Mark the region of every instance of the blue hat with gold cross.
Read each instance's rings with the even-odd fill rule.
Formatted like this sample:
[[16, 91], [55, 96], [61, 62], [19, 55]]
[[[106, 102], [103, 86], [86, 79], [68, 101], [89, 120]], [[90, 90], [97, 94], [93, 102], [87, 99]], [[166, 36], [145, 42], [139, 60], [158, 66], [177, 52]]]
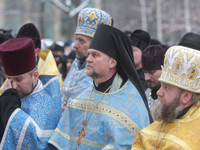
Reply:
[[78, 16], [77, 26], [75, 34], [79, 34], [91, 37], [93, 37], [96, 30], [99, 24], [106, 24], [111, 26], [112, 22], [112, 19], [109, 14], [104, 11], [100, 10], [101, 9], [91, 8], [85, 8], [81, 10]]

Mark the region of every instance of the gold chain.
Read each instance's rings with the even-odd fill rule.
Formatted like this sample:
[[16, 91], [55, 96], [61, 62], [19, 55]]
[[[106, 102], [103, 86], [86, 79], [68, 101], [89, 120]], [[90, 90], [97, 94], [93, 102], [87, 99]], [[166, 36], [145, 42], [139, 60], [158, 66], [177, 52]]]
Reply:
[[94, 86], [93, 87], [88, 98], [86, 107], [85, 116], [86, 123], [87, 123], [94, 110], [102, 98], [105, 94], [111, 87], [111, 84], [102, 95], [98, 100], [96, 104], [93, 108], [87, 120], [86, 121], [87, 110], [88, 106], [87, 108], [89, 101], [89, 99], [92, 93]]
[[85, 114], [85, 118], [82, 124], [84, 125], [84, 126], [81, 131], [78, 132], [79, 137], [80, 136], [77, 141], [77, 145], [76, 150], [78, 150], [78, 148], [82, 141], [82, 138], [86, 136], [86, 132], [85, 128], [87, 124], [87, 123], [89, 120], [94, 110], [102, 98], [105, 94], [111, 87], [111, 84], [108, 88], [97, 101], [97, 102], [93, 108], [87, 120], [86, 121], [87, 111], [88, 105], [90, 97], [94, 88], [94, 86], [93, 86], [88, 98], [87, 101]]
[[151, 110], [150, 106], [151, 107], [150, 105], [152, 92], [150, 90], [149, 94], [148, 98], [149, 98], [148, 102], [149, 106], [150, 111]]
[[160, 133], [164, 123], [165, 123], [163, 120], [163, 122], [158, 133], [157, 140], [156, 138], [155, 146], [154, 150], [160, 150], [159, 149], [162, 141], [165, 137], [174, 124], [180, 119], [177, 119], [177, 121], [173, 122], [171, 126], [169, 128], [165, 134], [162, 138], [159, 144], [157, 149], [156, 149], [157, 143], [159, 136]]

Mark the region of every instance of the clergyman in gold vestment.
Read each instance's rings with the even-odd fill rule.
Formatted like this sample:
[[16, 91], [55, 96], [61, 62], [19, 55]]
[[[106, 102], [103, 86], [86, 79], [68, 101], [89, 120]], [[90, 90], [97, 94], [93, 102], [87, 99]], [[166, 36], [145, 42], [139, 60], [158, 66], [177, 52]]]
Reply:
[[[161, 88], [157, 91], [158, 100], [154, 107], [152, 111], [153, 116], [156, 121], [147, 127], [140, 131], [133, 142], [131, 150], [196, 150], [200, 150], [200, 71], [200, 46], [199, 42], [200, 40], [200, 36], [196, 34], [192, 33], [187, 33], [182, 39], [179, 45], [170, 47], [167, 51], [165, 55], [164, 66], [162, 69], [162, 73], [159, 79], [161, 83]], [[174, 74], [173, 69], [176, 64], [180, 64], [184, 67], [180, 67], [179, 74]], [[191, 69], [198, 73], [193, 74], [193, 78], [189, 78], [191, 73]], [[194, 39], [193, 41], [187, 42], [192, 39]]]

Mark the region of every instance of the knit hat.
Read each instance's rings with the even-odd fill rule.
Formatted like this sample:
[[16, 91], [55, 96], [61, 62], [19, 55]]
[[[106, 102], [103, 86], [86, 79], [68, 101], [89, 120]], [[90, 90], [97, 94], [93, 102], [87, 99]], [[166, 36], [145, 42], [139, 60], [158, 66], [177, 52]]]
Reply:
[[160, 45], [151, 45], [149, 46], [143, 51], [142, 56], [142, 69], [145, 70], [161, 70], [161, 65], [163, 65], [164, 59], [164, 55], [166, 51], [166, 49]]

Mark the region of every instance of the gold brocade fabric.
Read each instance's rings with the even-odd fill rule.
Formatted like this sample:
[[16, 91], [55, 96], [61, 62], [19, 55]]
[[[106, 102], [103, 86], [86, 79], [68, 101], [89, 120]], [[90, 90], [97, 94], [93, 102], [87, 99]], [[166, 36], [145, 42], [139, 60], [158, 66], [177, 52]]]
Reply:
[[132, 149], [130, 150], [144, 150], [142, 149], [149, 150], [157, 149], [162, 150], [200, 150], [200, 102], [198, 102], [198, 104], [191, 107], [187, 113], [186, 113], [182, 119], [176, 120], [172, 123], [167, 123], [165, 122], [162, 127], [162, 129], [161, 126], [163, 122], [164, 121], [157, 122], [157, 121], [150, 125], [146, 128], [139, 132], [132, 145]]
[[[39, 57], [38, 65], [38, 69], [39, 75], [57, 75], [59, 76], [59, 80], [60, 88], [61, 89], [63, 82], [62, 78], [56, 64], [55, 60], [51, 51], [46, 49], [44, 50], [40, 50]], [[0, 96], [3, 92], [3, 88], [4, 84], [3, 84], [0, 89]]]
[[40, 50], [39, 57], [40, 57], [38, 63], [38, 71], [40, 75], [57, 75], [59, 76], [59, 80], [60, 88], [61, 89], [63, 82], [61, 75], [57, 67], [55, 60], [51, 51], [46, 49], [44, 50]]

